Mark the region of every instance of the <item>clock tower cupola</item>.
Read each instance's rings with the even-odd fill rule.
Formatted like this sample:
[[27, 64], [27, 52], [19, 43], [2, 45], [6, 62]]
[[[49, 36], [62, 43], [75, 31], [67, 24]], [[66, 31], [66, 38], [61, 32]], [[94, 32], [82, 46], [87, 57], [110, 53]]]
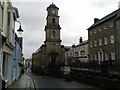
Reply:
[[47, 25], [45, 27], [46, 35], [46, 37], [45, 40], [46, 38], [45, 42], [61, 42], [60, 37], [60, 30], [61, 28], [59, 24], [59, 19], [58, 12], [59, 8], [54, 4], [53, 3], [48, 7], [47, 8], [47, 19], [46, 17], [47, 23], [46, 21]]

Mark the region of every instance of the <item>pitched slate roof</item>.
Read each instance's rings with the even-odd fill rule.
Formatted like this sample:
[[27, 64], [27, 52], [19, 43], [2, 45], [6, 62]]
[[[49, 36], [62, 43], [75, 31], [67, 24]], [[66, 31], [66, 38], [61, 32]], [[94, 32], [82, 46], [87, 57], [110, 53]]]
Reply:
[[118, 10], [117, 10], [113, 12], [104, 17], [97, 22], [95, 23], [86, 30], [88, 30], [104, 22], [116, 16], [118, 12]]
[[86, 40], [82, 42], [77, 45], [76, 47], [87, 44], [88, 42], [88, 40]]
[[39, 48], [32, 54], [36, 54], [40, 52], [41, 50], [41, 48]]

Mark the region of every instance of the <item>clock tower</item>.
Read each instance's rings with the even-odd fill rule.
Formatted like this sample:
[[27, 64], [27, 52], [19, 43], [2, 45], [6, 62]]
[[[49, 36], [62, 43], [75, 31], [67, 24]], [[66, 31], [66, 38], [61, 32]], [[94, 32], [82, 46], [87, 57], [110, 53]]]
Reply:
[[53, 74], [56, 73], [57, 76], [57, 74], [62, 69], [60, 69], [64, 64], [65, 54], [65, 50], [64, 45], [61, 45], [61, 41], [62, 41], [60, 38], [60, 34], [61, 28], [59, 24], [59, 17], [58, 12], [59, 8], [54, 4], [52, 2], [49, 7], [47, 7], [46, 11], [47, 9], [46, 25], [44, 30], [45, 32], [45, 40], [43, 45], [42, 43], [42, 46], [34, 53], [33, 54], [32, 62], [33, 64], [33, 71], [37, 73], [42, 74], [46, 72]]
[[57, 7], [56, 6], [56, 5], [52, 3], [48, 8], [47, 6], [47, 16], [46, 21], [47, 19], [47, 24], [45, 28], [46, 34], [46, 41], [44, 42], [59, 42], [60, 43], [61, 42], [60, 37], [60, 30], [61, 28], [59, 24], [59, 19], [58, 12], [59, 8]]
[[59, 8], [54, 4], [53, 3], [48, 7], [47, 8], [47, 16], [46, 20], [45, 33], [45, 38], [46, 52], [46, 64], [50, 63], [53, 64], [58, 64], [63, 60], [62, 56], [63, 58], [63, 52], [62, 52], [63, 50], [62, 49], [60, 35], [60, 30], [61, 28], [59, 24], [59, 17], [58, 12]]

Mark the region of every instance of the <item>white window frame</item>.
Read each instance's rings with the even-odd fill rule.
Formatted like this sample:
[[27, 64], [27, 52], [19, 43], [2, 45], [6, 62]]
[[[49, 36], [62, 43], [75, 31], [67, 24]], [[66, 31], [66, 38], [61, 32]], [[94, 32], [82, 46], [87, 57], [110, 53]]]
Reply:
[[111, 59], [114, 60], [115, 60], [115, 52], [111, 52]]
[[93, 60], [93, 54], [90, 54], [90, 60]]
[[99, 29], [98, 31], [101, 32], [103, 30]]
[[97, 42], [98, 41], [94, 40], [94, 47], [97, 47]]
[[75, 52], [75, 56], [78, 57], [79, 56], [79, 52]]
[[108, 29], [107, 28], [107, 25], [104, 25], [104, 30]]
[[97, 53], [95, 53], [94, 56], [95, 60], [98, 60], [97, 55]]
[[110, 42], [112, 45], [115, 41], [114, 40], [114, 35], [111, 35], [110, 38]]
[[85, 56], [85, 51], [83, 50], [81, 51], [80, 52], [81, 56]]
[[95, 29], [94, 31], [95, 35], [97, 32]]
[[108, 43], [108, 41], [107, 37], [104, 37], [104, 45], [107, 45]]
[[70, 53], [70, 56], [73, 56], [72, 50]]
[[102, 39], [99, 39], [99, 46], [102, 46]]
[[0, 33], [2, 31], [3, 21], [3, 9], [1, 4], [1, 0], [0, 3]]
[[113, 22], [110, 22], [109, 27], [113, 28], [111, 27], [113, 27]]
[[92, 49], [93, 45], [93, 42], [90, 42], [90, 46]]
[[90, 31], [90, 35], [92, 35], [92, 31]]
[[105, 60], [108, 60], [108, 54], [109, 53], [105, 52]]

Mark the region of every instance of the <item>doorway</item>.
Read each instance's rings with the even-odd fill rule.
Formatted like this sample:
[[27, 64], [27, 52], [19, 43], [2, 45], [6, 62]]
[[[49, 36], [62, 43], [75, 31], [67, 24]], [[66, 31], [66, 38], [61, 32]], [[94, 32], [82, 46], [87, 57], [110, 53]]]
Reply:
[[103, 53], [103, 51], [99, 51], [98, 54], [98, 60], [100, 65], [101, 63], [102, 62], [104, 58]]
[[56, 58], [57, 56], [56, 55], [52, 55], [51, 58], [51, 63], [54, 64], [56, 63]]

